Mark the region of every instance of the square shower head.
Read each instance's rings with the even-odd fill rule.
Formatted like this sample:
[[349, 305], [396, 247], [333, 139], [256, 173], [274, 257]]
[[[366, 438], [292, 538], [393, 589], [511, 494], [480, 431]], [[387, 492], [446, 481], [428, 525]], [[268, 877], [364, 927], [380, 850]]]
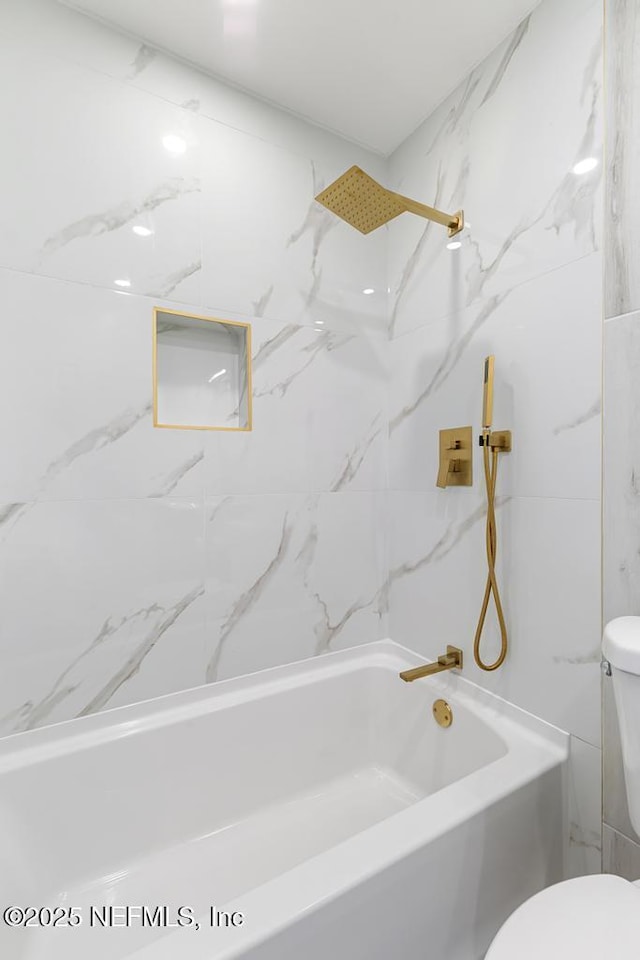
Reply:
[[401, 199], [383, 187], [357, 166], [353, 166], [316, 197], [317, 201], [362, 233], [367, 234], [388, 222], [407, 210]]

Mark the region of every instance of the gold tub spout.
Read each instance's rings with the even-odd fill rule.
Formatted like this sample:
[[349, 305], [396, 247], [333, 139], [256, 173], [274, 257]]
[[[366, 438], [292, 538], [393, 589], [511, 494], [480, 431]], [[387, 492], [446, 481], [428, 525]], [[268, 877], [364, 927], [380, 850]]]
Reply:
[[437, 662], [400, 672], [399, 677], [406, 682], [411, 682], [417, 679], [455, 668], [462, 669], [463, 665], [463, 651], [460, 649], [448, 644], [446, 654], [439, 656]]

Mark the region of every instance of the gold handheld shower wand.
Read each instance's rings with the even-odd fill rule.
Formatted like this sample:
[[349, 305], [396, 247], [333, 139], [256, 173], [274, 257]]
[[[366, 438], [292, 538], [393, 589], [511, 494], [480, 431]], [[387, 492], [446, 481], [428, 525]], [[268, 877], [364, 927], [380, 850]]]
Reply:
[[[498, 669], [505, 660], [508, 650], [508, 634], [495, 569], [497, 550], [497, 536], [495, 506], [495, 495], [499, 453], [511, 451], [511, 431], [491, 432], [493, 409], [494, 356], [490, 356], [485, 359], [484, 370], [483, 409], [482, 433], [480, 437], [480, 443], [483, 449], [484, 472], [487, 496], [486, 547], [488, 572], [484, 596], [474, 641], [474, 658], [477, 665], [486, 672]], [[491, 664], [484, 663], [481, 655], [480, 645], [490, 599], [493, 595], [501, 636], [501, 647], [499, 657]]]
[[482, 420], [483, 432], [483, 437], [490, 432], [493, 414], [493, 389], [494, 369], [495, 357], [492, 355], [485, 359], [484, 366], [483, 406], [483, 416]]

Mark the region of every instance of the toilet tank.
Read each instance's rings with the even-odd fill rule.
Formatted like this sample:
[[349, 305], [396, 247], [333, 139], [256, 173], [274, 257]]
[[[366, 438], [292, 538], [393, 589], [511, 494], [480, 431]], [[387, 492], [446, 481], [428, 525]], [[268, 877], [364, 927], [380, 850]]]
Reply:
[[616, 619], [607, 624], [604, 631], [603, 654], [611, 666], [616, 706], [619, 722], [626, 787], [631, 822], [636, 832], [640, 835], [640, 617], [629, 616]]

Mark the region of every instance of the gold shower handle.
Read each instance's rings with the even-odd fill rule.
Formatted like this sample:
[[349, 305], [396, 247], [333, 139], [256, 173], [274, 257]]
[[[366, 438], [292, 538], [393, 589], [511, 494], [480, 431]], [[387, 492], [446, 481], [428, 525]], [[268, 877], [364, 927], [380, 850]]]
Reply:
[[436, 484], [440, 488], [446, 488], [449, 473], [458, 472], [461, 468], [461, 462], [470, 460], [469, 451], [464, 451], [461, 447], [460, 441], [454, 440], [450, 445], [440, 462]]
[[454, 462], [450, 460], [445, 460], [440, 463], [437, 477], [436, 486], [439, 488], [443, 489], [447, 487], [447, 480], [449, 472], [452, 468]]

